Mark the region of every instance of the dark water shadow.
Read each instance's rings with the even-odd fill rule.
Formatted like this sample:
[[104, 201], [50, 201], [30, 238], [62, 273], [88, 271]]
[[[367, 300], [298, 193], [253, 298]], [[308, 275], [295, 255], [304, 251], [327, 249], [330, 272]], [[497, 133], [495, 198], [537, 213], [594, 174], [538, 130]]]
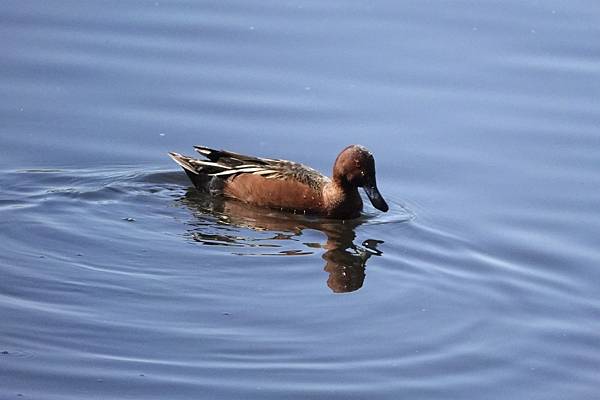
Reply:
[[[322, 258], [325, 262], [324, 270], [329, 274], [327, 285], [335, 293], [351, 292], [363, 287], [366, 265], [370, 257], [384, 255], [377, 247], [384, 242], [374, 238], [365, 240], [359, 244], [355, 243], [357, 228], [369, 221], [368, 216], [348, 221], [340, 221], [292, 214], [250, 206], [237, 201], [205, 195], [191, 188], [178, 200], [192, 212], [194, 219], [189, 222], [188, 237], [195, 242], [208, 246], [224, 246], [232, 248], [232, 254], [247, 256], [259, 255], [264, 256], [290, 256], [311, 255], [322, 249]], [[302, 237], [309, 229], [323, 233], [327, 239], [323, 242], [303, 242]]]

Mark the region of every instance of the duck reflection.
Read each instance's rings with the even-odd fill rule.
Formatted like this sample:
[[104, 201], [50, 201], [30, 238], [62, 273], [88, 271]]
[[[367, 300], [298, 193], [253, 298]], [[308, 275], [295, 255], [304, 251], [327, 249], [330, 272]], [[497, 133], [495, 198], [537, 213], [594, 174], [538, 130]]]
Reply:
[[[261, 208], [255, 208], [234, 200], [210, 196], [200, 193], [194, 189], [190, 189], [179, 201], [190, 209], [195, 218], [190, 224], [189, 234], [191, 239], [204, 245], [218, 245], [241, 249], [234, 254], [247, 255], [268, 255], [293, 256], [314, 254], [316, 249], [324, 249], [322, 257], [325, 262], [324, 270], [329, 274], [327, 285], [335, 293], [351, 292], [361, 288], [364, 282], [366, 263], [371, 256], [379, 256], [383, 254], [376, 247], [384, 241], [369, 239], [358, 245], [354, 243], [356, 236], [356, 228], [365, 222], [364, 218], [345, 221], [332, 220], [295, 215]], [[300, 238], [305, 230], [315, 230], [326, 234], [326, 243], [302, 242]], [[249, 233], [247, 237], [239, 231], [242, 227], [264, 235]], [[301, 248], [296, 247], [301, 243]]]

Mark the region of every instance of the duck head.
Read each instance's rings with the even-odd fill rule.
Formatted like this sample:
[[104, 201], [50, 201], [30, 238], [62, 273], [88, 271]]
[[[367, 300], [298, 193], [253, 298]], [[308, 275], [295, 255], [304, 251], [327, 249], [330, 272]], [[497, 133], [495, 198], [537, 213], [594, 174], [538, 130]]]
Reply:
[[386, 212], [390, 209], [379, 191], [376, 182], [375, 164], [373, 156], [369, 150], [362, 146], [358, 145], [350, 145], [343, 150], [336, 159], [333, 169], [333, 180], [345, 188], [353, 188], [362, 187], [365, 191], [373, 206], [379, 210]]

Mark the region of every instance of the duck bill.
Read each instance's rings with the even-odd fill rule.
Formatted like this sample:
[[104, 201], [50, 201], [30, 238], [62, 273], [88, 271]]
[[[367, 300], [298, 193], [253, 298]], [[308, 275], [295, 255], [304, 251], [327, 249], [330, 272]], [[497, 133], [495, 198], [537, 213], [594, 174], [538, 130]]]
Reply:
[[370, 186], [365, 186], [364, 189], [373, 206], [379, 210], [385, 212], [389, 211], [389, 208], [386, 202], [383, 198], [378, 189], [375, 185]]

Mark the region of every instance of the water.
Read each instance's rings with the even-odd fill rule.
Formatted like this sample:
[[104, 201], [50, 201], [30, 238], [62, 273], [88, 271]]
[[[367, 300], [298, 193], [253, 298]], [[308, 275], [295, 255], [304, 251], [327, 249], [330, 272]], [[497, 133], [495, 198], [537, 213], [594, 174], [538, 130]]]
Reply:
[[[600, 7], [595, 1], [319, 2], [63, 1], [43, 2], [5, 0], [0, 15], [0, 276], [0, 398], [46, 399], [401, 399], [597, 399], [600, 374], [600, 217], [600, 134]], [[386, 215], [368, 206], [364, 217], [343, 223], [256, 209], [198, 195], [166, 152], [190, 153], [193, 144], [300, 161], [328, 173], [337, 152], [350, 143], [362, 143], [375, 153], [380, 189], [392, 208]]]

